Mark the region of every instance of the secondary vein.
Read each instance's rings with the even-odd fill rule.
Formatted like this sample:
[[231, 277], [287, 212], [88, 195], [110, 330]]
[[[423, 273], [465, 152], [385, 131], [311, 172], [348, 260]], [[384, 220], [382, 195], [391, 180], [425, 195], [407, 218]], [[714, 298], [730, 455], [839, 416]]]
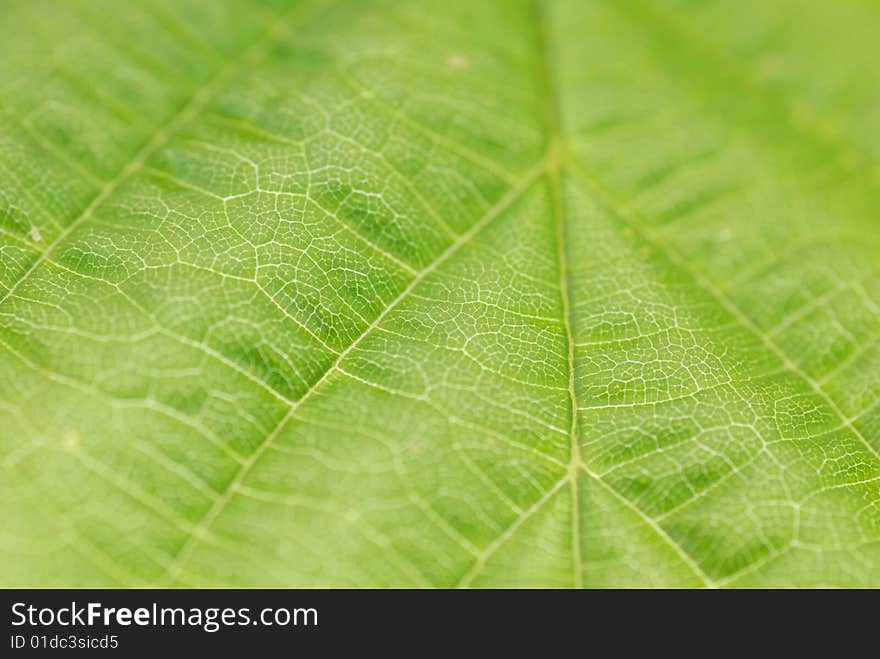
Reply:
[[240, 468], [224, 489], [220, 497], [195, 526], [179, 550], [163, 577], [164, 582], [173, 582], [179, 575], [198, 543], [208, 536], [209, 530], [255, 465], [296, 413], [329, 379], [342, 363], [384, 320], [421, 282], [508, 208], [546, 169], [546, 163], [542, 160], [530, 169], [503, 198], [466, 232], [462, 234], [439, 256], [415, 276], [409, 284], [349, 346], [339, 354], [334, 362], [300, 399], [294, 402], [286, 413]]
[[291, 18], [302, 10], [301, 6], [294, 11], [276, 20], [275, 24], [236, 56], [226, 62], [207, 83], [195, 91], [186, 104], [164, 125], [153, 136], [117, 174], [102, 187], [85, 208], [42, 252], [30, 267], [7, 290], [0, 300], [0, 307], [11, 297], [22, 283], [26, 281], [75, 230], [92, 216], [95, 210], [103, 204], [121, 185], [142, 168], [147, 159], [164, 144], [178, 130], [194, 118], [202, 110], [205, 105], [235, 74], [246, 63], [253, 63], [265, 54], [266, 48], [284, 33], [291, 28]]

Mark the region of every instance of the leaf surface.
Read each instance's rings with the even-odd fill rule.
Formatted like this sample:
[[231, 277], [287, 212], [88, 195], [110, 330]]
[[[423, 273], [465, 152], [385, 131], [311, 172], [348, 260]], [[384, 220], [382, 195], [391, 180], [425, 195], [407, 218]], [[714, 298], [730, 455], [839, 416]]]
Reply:
[[688, 0], [400, 3], [396, 2], [9, 2], [0, 29], [0, 491], [5, 508], [0, 538], [0, 583], [7, 586], [840, 586], [880, 586], [880, 232], [880, 87], [875, 82], [877, 9], [869, 2], [693, 2]]

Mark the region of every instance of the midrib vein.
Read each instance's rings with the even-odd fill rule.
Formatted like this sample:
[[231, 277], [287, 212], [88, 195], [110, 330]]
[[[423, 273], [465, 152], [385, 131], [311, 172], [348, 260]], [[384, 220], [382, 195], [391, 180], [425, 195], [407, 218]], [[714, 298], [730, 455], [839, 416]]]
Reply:
[[212, 78], [195, 92], [186, 104], [146, 142], [129, 162], [111, 179], [102, 187], [80, 214], [49, 243], [32, 264], [7, 290], [0, 300], [0, 307], [13, 295], [19, 286], [27, 280], [77, 228], [88, 220], [92, 215], [121, 185], [142, 168], [147, 159], [158, 149], [178, 130], [189, 122], [203, 109], [205, 105], [236, 73], [246, 63], [254, 64], [265, 54], [269, 46], [291, 28], [294, 16], [312, 8], [313, 3], [305, 3], [294, 10], [274, 19], [274, 25], [261, 36], [220, 67]]
[[550, 64], [549, 46], [546, 40], [544, 11], [541, 0], [533, 2], [536, 52], [538, 63], [537, 71], [544, 101], [543, 114], [546, 143], [544, 160], [555, 230], [563, 326], [565, 330], [567, 347], [568, 379], [567, 387], [570, 410], [569, 430], [570, 454], [565, 475], [552, 486], [486, 546], [454, 587], [469, 588], [489, 559], [553, 498], [560, 489], [568, 483], [571, 494], [572, 571], [574, 587], [583, 588], [580, 546], [578, 480], [582, 464], [578, 437], [577, 412], [577, 399], [575, 391], [574, 345], [571, 323], [570, 302], [561, 193], [560, 171], [562, 156], [557, 106]]
[[545, 123], [547, 132], [547, 171], [555, 228], [563, 320], [566, 336], [569, 379], [568, 384], [571, 411], [570, 428], [570, 456], [567, 479], [571, 487], [572, 558], [575, 586], [583, 588], [579, 487], [579, 475], [583, 472], [609, 492], [651, 529], [662, 542], [670, 547], [680, 559], [707, 588], [717, 587], [693, 557], [654, 520], [647, 515], [631, 501], [592, 471], [584, 460], [580, 449], [578, 416], [579, 408], [576, 384], [576, 364], [566, 234], [561, 178], [561, 170], [567, 162], [561, 113], [552, 61], [542, 0], [535, 0], [534, 4], [541, 77], [543, 82]]
[[[782, 348], [769, 336], [763, 331], [712, 281], [689, 265], [682, 255], [670, 244], [650, 227], [639, 215], [632, 211], [595, 177], [588, 172], [571, 154], [566, 154], [566, 161], [579, 176], [589, 189], [620, 222], [638, 233], [643, 239], [656, 248], [680, 271], [692, 279], [697, 286], [714, 299], [717, 304], [732, 316], [736, 322], [754, 336], [781, 361], [785, 369], [794, 374], [822, 399], [839, 420], [842, 428], [847, 428], [874, 459], [880, 462], [880, 454], [845, 414], [830, 395], [822, 389], [821, 385], [800, 368]], [[597, 474], [596, 479], [607, 485]], [[642, 513], [645, 519], [651, 519]]]
[[547, 164], [543, 159], [526, 172], [512, 188], [481, 218], [462, 234], [438, 257], [417, 274], [393, 301], [364, 329], [360, 335], [341, 352], [333, 363], [298, 400], [291, 404], [287, 412], [237, 471], [214, 504], [210, 507], [185, 540], [161, 579], [161, 583], [172, 583], [176, 580], [200, 541], [208, 537], [210, 528], [225, 508], [252, 469], [301, 407], [338, 371], [341, 364], [385, 319], [427, 277], [457, 252], [510, 206], [546, 170]]
[[543, 87], [544, 107], [544, 117], [547, 143], [546, 150], [547, 172], [556, 240], [558, 273], [563, 325], [565, 330], [568, 373], [568, 388], [570, 412], [569, 429], [570, 452], [568, 468], [568, 478], [571, 494], [571, 542], [573, 583], [576, 588], [583, 588], [582, 552], [580, 530], [579, 478], [582, 461], [580, 447], [578, 421], [578, 401], [576, 392], [575, 343], [572, 326], [571, 298], [569, 290], [569, 271], [566, 244], [565, 223], [560, 172], [562, 151], [561, 145], [560, 121], [556, 88], [551, 62], [552, 58], [542, 0], [536, 0], [534, 4], [539, 71]]

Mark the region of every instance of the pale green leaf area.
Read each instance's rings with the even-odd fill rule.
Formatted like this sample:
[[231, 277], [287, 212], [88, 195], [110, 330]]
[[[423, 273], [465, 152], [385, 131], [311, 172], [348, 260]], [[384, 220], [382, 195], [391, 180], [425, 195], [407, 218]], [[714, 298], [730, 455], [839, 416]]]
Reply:
[[726, 0], [364, 1], [11, 0], [0, 11], [0, 580], [3, 586], [822, 587], [880, 586], [880, 41], [880, 8], [872, 1]]

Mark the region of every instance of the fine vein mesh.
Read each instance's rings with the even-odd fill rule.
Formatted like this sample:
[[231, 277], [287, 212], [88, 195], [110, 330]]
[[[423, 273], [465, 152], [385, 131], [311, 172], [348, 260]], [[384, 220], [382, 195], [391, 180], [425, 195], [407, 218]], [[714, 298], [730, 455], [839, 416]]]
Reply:
[[880, 582], [879, 442], [880, 284], [876, 271], [877, 123], [866, 111], [877, 92], [856, 72], [876, 55], [869, 32], [855, 30], [848, 50], [830, 55], [818, 86], [813, 59], [831, 30], [867, 24], [870, 8], [817, 6], [795, 12], [762, 6], [745, 13], [715, 2], [449, 2], [441, 9], [392, 2], [317, 2], [275, 8], [272, 3], [74, 3], [50, 14], [13, 2], [14, 19], [35, 29], [11, 31], [3, 43], [0, 172], [0, 366], [0, 490], [10, 514], [0, 535], [1, 582], [8, 585], [472, 586], [859, 586]]

